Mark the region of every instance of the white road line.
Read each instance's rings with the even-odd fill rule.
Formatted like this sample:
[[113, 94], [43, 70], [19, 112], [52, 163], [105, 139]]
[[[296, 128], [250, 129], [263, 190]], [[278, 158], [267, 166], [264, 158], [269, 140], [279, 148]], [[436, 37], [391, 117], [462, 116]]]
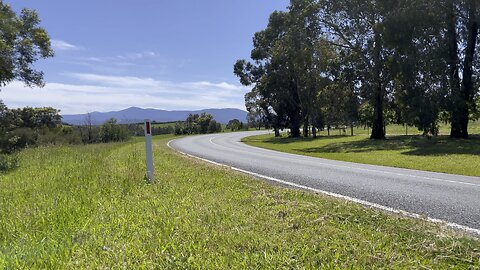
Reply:
[[477, 229], [444, 220], [433, 218], [415, 213], [389, 207], [359, 199], [310, 187], [298, 184], [272, 177], [267, 176], [239, 168], [233, 167], [210, 160], [199, 157], [189, 154], [185, 153], [174, 148], [169, 144], [175, 140], [172, 140], [167, 143], [168, 147], [177, 152], [186, 156], [200, 160], [217, 166], [224, 167], [243, 173], [253, 176], [293, 187], [318, 193], [333, 197], [342, 199], [363, 205], [369, 207], [376, 208], [385, 211], [401, 215], [412, 218], [424, 220], [434, 223], [445, 225], [452, 228], [462, 230], [480, 236], [480, 229]]

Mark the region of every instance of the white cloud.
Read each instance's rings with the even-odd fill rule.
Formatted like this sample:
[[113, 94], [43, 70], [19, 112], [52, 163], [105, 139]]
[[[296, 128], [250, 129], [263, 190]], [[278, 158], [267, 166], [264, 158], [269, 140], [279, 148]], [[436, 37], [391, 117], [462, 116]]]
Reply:
[[143, 52], [131, 53], [117, 56], [116, 58], [122, 60], [128, 60], [132, 61], [144, 59], [149, 58], [154, 58], [158, 56], [155, 52], [151, 52], [147, 51], [148, 52]]
[[51, 42], [52, 46], [55, 51], [62, 51], [75, 50], [79, 49], [79, 47], [61, 40], [51, 40]]
[[74, 73], [68, 75], [78, 80], [79, 84], [47, 83], [43, 89], [24, 87], [21, 82], [14, 82], [4, 87], [0, 93], [0, 97], [8, 107], [39, 106], [49, 106], [61, 109], [63, 114], [85, 113], [91, 111], [106, 111], [119, 110], [132, 106], [172, 110], [187, 109], [222, 108], [235, 108], [244, 109], [244, 95], [249, 89], [245, 87], [224, 82], [214, 83], [205, 81], [199, 82], [182, 82], [178, 83], [166, 81], [161, 81], [150, 78], [144, 78], [125, 76], [110, 76], [94, 74]]

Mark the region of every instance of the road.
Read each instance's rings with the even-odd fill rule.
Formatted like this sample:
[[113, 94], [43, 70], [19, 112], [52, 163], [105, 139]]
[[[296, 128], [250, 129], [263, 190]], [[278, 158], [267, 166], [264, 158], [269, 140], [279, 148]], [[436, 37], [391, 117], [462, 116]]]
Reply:
[[245, 132], [192, 136], [170, 141], [169, 146], [179, 151], [200, 158], [225, 165], [237, 170], [284, 184], [330, 195], [346, 199], [374, 207], [415, 217], [421, 216], [436, 222], [444, 222], [448, 225], [480, 234], [480, 177], [471, 177], [404, 169], [336, 161], [278, 152], [250, 146], [240, 142], [243, 137], [267, 133], [265, 131]]

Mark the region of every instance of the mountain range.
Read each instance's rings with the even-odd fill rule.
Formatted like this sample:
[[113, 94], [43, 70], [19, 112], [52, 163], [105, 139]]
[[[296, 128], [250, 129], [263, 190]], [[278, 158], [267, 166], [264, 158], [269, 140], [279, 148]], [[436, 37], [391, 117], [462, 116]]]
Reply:
[[[151, 121], [162, 122], [184, 121], [190, 113], [195, 114], [207, 113], [212, 115], [216, 121], [225, 124], [233, 119], [237, 119], [241, 121], [246, 121], [247, 112], [239, 109], [233, 109], [229, 108], [223, 109], [208, 109], [193, 111], [171, 111], [155, 109], [146, 109], [135, 107], [131, 107], [123, 110], [108, 112], [94, 112], [90, 113], [91, 120], [93, 124], [98, 125], [102, 124], [111, 118], [116, 118], [119, 123], [125, 124], [142, 122], [146, 119], [150, 119]], [[85, 123], [88, 114], [77, 114], [75, 115], [63, 115], [63, 122], [74, 125], [81, 125]]]

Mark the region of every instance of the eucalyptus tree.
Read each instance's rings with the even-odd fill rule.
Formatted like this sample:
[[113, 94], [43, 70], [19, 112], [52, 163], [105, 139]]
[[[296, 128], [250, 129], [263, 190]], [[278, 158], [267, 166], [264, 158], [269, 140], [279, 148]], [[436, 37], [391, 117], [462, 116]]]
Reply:
[[257, 97], [264, 103], [262, 107], [267, 119], [277, 128], [284, 124], [290, 128], [292, 137], [300, 137], [300, 128], [303, 122], [304, 130], [304, 135], [308, 135], [309, 119], [313, 112], [314, 101], [317, 93], [317, 78], [319, 74], [316, 63], [316, 44], [319, 39], [318, 6], [314, 0], [292, 0], [287, 12], [275, 12], [271, 15], [267, 28], [255, 34], [254, 39], [254, 48], [251, 55], [253, 63], [242, 60], [237, 61], [234, 67], [234, 73], [240, 78], [240, 82], [245, 85], [254, 85], [253, 93], [247, 95], [247, 99], [251, 100], [251, 97]]
[[445, 41], [447, 45], [448, 52], [446, 56], [448, 67], [448, 75], [450, 87], [450, 92], [451, 104], [450, 108], [451, 118], [451, 137], [458, 138], [468, 138], [468, 131], [469, 115], [474, 103], [474, 99], [475, 95], [478, 90], [478, 82], [475, 82], [474, 72], [479, 69], [478, 56], [478, 37], [480, 13], [480, 5], [477, 0], [464, 0], [460, 1], [452, 0], [443, 0], [442, 3], [445, 9]]
[[386, 62], [393, 52], [385, 43], [385, 20], [397, 11], [393, 7], [395, 1], [391, 0], [381, 1], [361, 0], [357, 1], [339, 0], [319, 0], [319, 4], [321, 8], [319, 15], [323, 29], [323, 34], [337, 49], [342, 56], [349, 61], [356, 67], [356, 78], [354, 87], [360, 88], [362, 97], [367, 100], [372, 104], [374, 111], [372, 122], [372, 139], [385, 139], [385, 134], [384, 107], [388, 92], [391, 88], [391, 74], [387, 67]]
[[0, 88], [16, 79], [22, 81], [28, 86], [43, 86], [44, 84], [42, 72], [34, 69], [33, 63], [42, 58], [53, 57], [53, 51], [51, 48], [50, 38], [45, 30], [39, 26], [40, 22], [39, 16], [35, 11], [24, 8], [18, 16], [9, 5], [0, 1], [0, 74]]
[[384, 36], [386, 46], [393, 52], [387, 62], [387, 69], [392, 73], [392, 108], [397, 114], [395, 118], [407, 126], [415, 126], [426, 134], [435, 135], [438, 131], [439, 112], [446, 99], [448, 88], [448, 82], [444, 73], [448, 68], [444, 60], [444, 56], [446, 52], [445, 47], [441, 40], [442, 32], [444, 28], [441, 8], [437, 2], [417, 0], [407, 0], [405, 1], [396, 1], [395, 9], [398, 11], [386, 18]]

